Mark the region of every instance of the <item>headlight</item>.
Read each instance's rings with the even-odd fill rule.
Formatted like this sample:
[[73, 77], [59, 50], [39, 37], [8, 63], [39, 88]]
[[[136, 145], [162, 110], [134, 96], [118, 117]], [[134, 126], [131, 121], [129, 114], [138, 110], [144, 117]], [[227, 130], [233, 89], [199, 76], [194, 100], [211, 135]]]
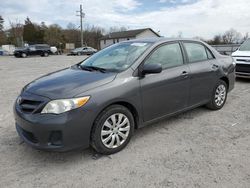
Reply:
[[46, 104], [46, 105], [43, 109], [41, 113], [49, 113], [58, 114], [72, 110], [80, 107], [86, 104], [90, 97], [91, 96], [87, 96], [85, 97], [76, 98], [68, 99], [62, 99], [50, 101], [50, 102]]
[[237, 61], [235, 57], [232, 57], [233, 61], [234, 68], [236, 65], [236, 61]]

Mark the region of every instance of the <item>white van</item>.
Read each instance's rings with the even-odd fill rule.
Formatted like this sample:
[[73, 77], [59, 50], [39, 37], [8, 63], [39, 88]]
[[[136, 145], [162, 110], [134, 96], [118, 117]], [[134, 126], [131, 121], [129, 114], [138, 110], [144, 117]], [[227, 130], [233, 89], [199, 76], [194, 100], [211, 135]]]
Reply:
[[236, 64], [236, 75], [237, 77], [250, 78], [250, 39], [249, 37], [238, 49], [238, 50], [233, 53], [232, 56], [233, 57]]

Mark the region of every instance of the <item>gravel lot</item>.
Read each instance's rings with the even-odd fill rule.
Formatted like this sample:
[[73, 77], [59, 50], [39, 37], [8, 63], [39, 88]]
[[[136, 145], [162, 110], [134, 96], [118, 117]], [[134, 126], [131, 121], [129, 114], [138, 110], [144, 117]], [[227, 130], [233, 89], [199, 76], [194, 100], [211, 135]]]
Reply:
[[62, 56], [20, 58], [8, 57], [0, 57], [0, 187], [108, 187], [191, 187], [224, 187], [229, 188], [250, 187], [250, 80], [237, 80], [235, 88], [229, 95], [225, 107], [219, 111], [210, 111], [202, 107], [154, 124], [136, 131], [129, 145], [122, 152], [109, 156], [95, 156], [94, 150], [75, 151], [64, 153], [47, 152], [34, 150], [21, 142], [15, 130], [12, 108], [14, 101], [25, 84], [44, 74], [67, 67], [80, 61], [83, 57]]

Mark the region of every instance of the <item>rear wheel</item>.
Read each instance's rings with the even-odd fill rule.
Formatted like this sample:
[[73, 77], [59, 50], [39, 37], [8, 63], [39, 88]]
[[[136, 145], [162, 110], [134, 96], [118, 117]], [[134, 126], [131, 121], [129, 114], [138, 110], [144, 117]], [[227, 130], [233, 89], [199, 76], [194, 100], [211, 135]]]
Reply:
[[134, 131], [134, 120], [133, 116], [129, 110], [125, 107], [120, 105], [112, 105], [105, 110], [99, 115], [94, 124], [91, 136], [91, 144], [94, 149], [98, 152], [104, 154], [112, 154], [118, 152], [124, 148], [128, 143]]
[[46, 57], [50, 56], [49, 55], [48, 52], [44, 52], [43, 56]]
[[209, 109], [216, 110], [217, 110], [221, 109], [224, 105], [226, 101], [227, 97], [227, 91], [228, 91], [227, 87], [228, 87], [225, 81], [221, 80], [219, 80], [214, 89], [213, 92], [210, 102], [206, 105]]

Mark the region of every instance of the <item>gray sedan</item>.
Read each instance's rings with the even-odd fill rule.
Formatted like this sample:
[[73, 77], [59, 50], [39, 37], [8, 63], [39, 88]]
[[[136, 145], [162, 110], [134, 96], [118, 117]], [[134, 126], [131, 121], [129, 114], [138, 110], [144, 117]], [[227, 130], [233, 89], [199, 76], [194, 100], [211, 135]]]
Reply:
[[214, 49], [205, 43], [197, 40], [173, 39], [155, 38], [157, 39], [132, 40], [116, 44], [104, 49], [74, 66], [44, 76], [25, 86], [15, 102], [14, 111], [15, 115], [17, 132], [23, 140], [34, 148], [57, 151], [64, 151], [79, 148], [86, 148], [91, 146], [98, 152], [105, 154], [111, 154], [119, 151], [125, 147], [133, 134], [134, 130], [162, 119], [205, 104], [209, 109], [218, 110], [222, 108], [226, 101], [228, 92], [234, 88], [235, 76], [235, 66], [231, 57], [218, 54]]
[[79, 55], [77, 56], [82, 55], [91, 55], [97, 52], [97, 50], [91, 47], [79, 47], [81, 48], [76, 48], [69, 53], [68, 55]]

